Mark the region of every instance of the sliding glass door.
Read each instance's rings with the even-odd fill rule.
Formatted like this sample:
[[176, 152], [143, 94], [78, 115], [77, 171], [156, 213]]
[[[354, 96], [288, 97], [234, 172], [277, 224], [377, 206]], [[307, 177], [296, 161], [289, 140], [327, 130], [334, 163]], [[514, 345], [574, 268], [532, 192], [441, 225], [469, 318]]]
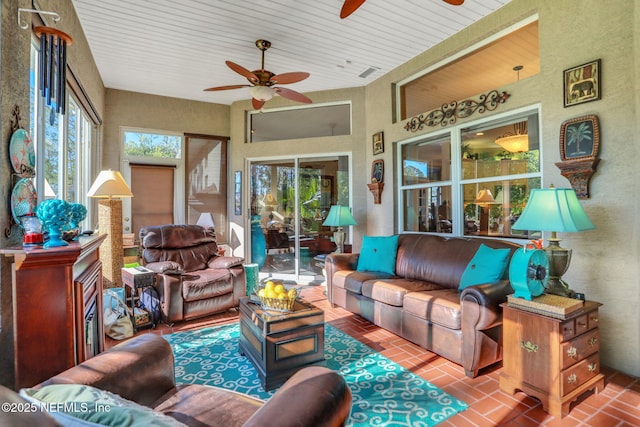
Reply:
[[[253, 161], [250, 166], [251, 248], [251, 260], [261, 265], [261, 275], [307, 283], [320, 283], [324, 280], [322, 265], [323, 256], [336, 250], [336, 246], [333, 237], [333, 229], [323, 225], [332, 205], [340, 204], [349, 207], [349, 158], [343, 155], [309, 158], [299, 158]], [[345, 229], [347, 236], [346, 243], [350, 242], [349, 230]]]

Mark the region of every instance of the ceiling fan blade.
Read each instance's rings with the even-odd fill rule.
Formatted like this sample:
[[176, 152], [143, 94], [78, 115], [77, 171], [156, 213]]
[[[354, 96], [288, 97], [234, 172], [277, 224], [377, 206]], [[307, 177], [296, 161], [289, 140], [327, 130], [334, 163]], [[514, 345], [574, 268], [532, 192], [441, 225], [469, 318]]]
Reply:
[[458, 6], [463, 4], [464, 2], [464, 0], [442, 0], [445, 2], [451, 5]]
[[255, 110], [260, 110], [265, 103], [266, 101], [259, 100], [254, 98], [252, 98], [252, 105]]
[[311, 75], [306, 72], [291, 72], [287, 73], [284, 73], [273, 76], [270, 80], [273, 84], [289, 84], [298, 82], [307, 78]]
[[232, 70], [246, 78], [252, 82], [258, 82], [258, 78], [254, 73], [239, 65], [231, 61], [225, 61], [225, 64]]
[[300, 93], [290, 89], [279, 87], [273, 87], [274, 91], [279, 95], [286, 98], [297, 102], [306, 103], [312, 103], [312, 100]]
[[204, 89], [204, 91], [218, 91], [235, 89], [247, 87], [251, 87], [251, 85], [226, 85], [228, 86], [223, 86], [215, 87]]
[[347, 17], [360, 7], [365, 1], [366, 0], [345, 0], [342, 8], [340, 14], [340, 18], [343, 19]]

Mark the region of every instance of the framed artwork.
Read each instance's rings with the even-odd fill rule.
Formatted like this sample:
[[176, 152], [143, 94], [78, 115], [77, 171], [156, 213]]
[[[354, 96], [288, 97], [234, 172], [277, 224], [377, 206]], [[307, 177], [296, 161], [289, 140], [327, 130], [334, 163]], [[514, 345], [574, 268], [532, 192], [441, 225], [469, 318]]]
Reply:
[[384, 161], [381, 159], [377, 160], [374, 160], [372, 164], [371, 181], [371, 182], [375, 183], [378, 182], [380, 183], [384, 181]]
[[234, 171], [234, 201], [235, 215], [241, 215], [242, 213], [242, 171]]
[[372, 138], [373, 146], [373, 155], [382, 154], [384, 151], [384, 145], [383, 132], [379, 132], [375, 134], [374, 134]]
[[566, 107], [601, 99], [601, 60], [599, 59], [568, 69], [563, 72], [564, 76], [564, 107]]
[[333, 203], [333, 194], [334, 180], [333, 176], [326, 175], [322, 175], [320, 181], [320, 204], [322, 208], [328, 209]]
[[562, 123], [560, 133], [560, 152], [562, 161], [589, 159], [595, 158], [598, 154], [600, 142], [599, 125], [597, 116], [593, 115], [587, 115], [580, 117], [569, 119]]

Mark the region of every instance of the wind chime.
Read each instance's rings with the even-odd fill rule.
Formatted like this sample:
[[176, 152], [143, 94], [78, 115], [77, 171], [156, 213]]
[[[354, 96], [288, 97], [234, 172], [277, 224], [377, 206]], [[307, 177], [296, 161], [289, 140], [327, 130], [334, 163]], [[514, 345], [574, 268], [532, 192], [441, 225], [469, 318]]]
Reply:
[[72, 38], [67, 34], [59, 30], [50, 27], [42, 26], [37, 26], [33, 30], [40, 40], [39, 65], [38, 73], [39, 81], [39, 90], [42, 97], [46, 99], [47, 106], [51, 107], [52, 103], [56, 106], [52, 111], [50, 122], [53, 122], [55, 112], [64, 115], [65, 111], [66, 85], [66, 57], [67, 46], [72, 44]]

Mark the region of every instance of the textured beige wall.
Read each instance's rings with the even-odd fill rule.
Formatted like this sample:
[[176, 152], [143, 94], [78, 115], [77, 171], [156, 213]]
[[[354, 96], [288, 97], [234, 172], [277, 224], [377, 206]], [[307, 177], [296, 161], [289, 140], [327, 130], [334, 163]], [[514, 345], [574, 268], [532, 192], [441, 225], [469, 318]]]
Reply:
[[[564, 233], [562, 245], [574, 250], [570, 269], [564, 277], [574, 290], [584, 292], [588, 298], [604, 303], [601, 311], [602, 363], [636, 376], [640, 375], [640, 296], [638, 226], [639, 175], [638, 168], [640, 78], [638, 70], [639, 51], [640, 1], [602, 2], [598, 0], [568, 1], [514, 0], [507, 5], [481, 21], [377, 80], [366, 88], [366, 136], [383, 129], [387, 144], [434, 131], [429, 128], [415, 134], [403, 130], [404, 122], [393, 124], [391, 118], [391, 85], [504, 28], [525, 17], [538, 13], [540, 26], [540, 74], [502, 88], [513, 96], [489, 116], [533, 104], [541, 104], [544, 186], [571, 187], [555, 165], [559, 160], [559, 129], [564, 120], [593, 113], [599, 117], [601, 128], [601, 161], [591, 183], [591, 198], [581, 203], [597, 229], [580, 233]], [[563, 70], [598, 58], [602, 58], [602, 100], [563, 108]], [[375, 206], [367, 199], [368, 224], [367, 232], [371, 234], [388, 234], [393, 230], [388, 217], [393, 211], [394, 195], [385, 189], [382, 205]], [[393, 159], [392, 150], [385, 150], [383, 158], [390, 171]], [[392, 188], [394, 175], [385, 173], [386, 185]], [[371, 152], [366, 151], [367, 163], [372, 160]]]
[[110, 168], [119, 170], [121, 166], [121, 158], [120, 127], [133, 127], [169, 131], [222, 136], [229, 136], [229, 117], [230, 107], [226, 105], [192, 101], [181, 99], [111, 89], [107, 89], [105, 104], [104, 144], [102, 160], [102, 168]]

